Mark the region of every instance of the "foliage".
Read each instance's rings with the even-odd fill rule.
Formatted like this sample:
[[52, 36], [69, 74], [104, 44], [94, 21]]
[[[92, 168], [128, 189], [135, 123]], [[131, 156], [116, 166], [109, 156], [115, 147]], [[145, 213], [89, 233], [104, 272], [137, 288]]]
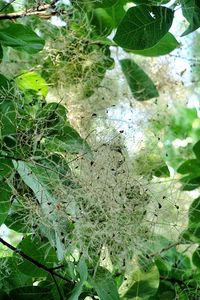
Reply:
[[[15, 247], [0, 236], [0, 243], [12, 251], [12, 255], [0, 257], [1, 270], [0, 299], [67, 299], [74, 300], [90, 298], [103, 300], [136, 299], [197, 299], [200, 287], [200, 250], [199, 225], [200, 197], [195, 198], [188, 210], [188, 228], [182, 232], [175, 243], [152, 231], [148, 222], [149, 204], [156, 202], [153, 194], [148, 188], [153, 177], [166, 177], [170, 175], [167, 165], [171, 165], [182, 177], [183, 189], [189, 191], [200, 187], [200, 142], [199, 129], [194, 133], [195, 137], [190, 159], [185, 156], [165, 161], [153, 166], [149, 178], [145, 179], [146, 174], [134, 175], [133, 169], [129, 165], [128, 155], [120, 138], [112, 143], [105, 142], [94, 149], [88, 141], [70, 123], [66, 107], [57, 100], [48, 102], [48, 90], [53, 85], [58, 90], [66, 87], [81, 92], [85, 103], [101, 84], [107, 71], [113, 68], [115, 62], [111, 54], [112, 47], [119, 48], [127, 54], [128, 58], [120, 60], [120, 65], [135, 101], [145, 101], [159, 96], [158, 88], [141, 67], [134, 62], [131, 55], [159, 56], [168, 54], [181, 45], [169, 31], [175, 17], [174, 13], [180, 2], [183, 15], [190, 25], [182, 35], [186, 35], [200, 28], [200, 9], [198, 1], [177, 1], [170, 7], [165, 6], [169, 1], [155, 0], [132, 1], [122, 0], [77, 0], [69, 2], [59, 1], [24, 1], [20, 10], [14, 1], [12, 3], [0, 2], [0, 57], [2, 64], [16, 60], [17, 68], [10, 71], [6, 68], [0, 77], [0, 224], [22, 234], [22, 239]], [[188, 120], [184, 122], [177, 117], [171, 119], [170, 143], [171, 158], [174, 154], [172, 145], [174, 131], [181, 137], [188, 137], [193, 128], [191, 123], [198, 118], [194, 110], [182, 109]], [[55, 27], [47, 20], [55, 15], [59, 16], [64, 23], [62, 28]], [[192, 246], [197, 245], [196, 249], [190, 251], [190, 255], [178, 248], [179, 244]], [[22, 62], [19, 66], [22, 57], [27, 59], [26, 63]], [[158, 209], [162, 206], [158, 201]]]

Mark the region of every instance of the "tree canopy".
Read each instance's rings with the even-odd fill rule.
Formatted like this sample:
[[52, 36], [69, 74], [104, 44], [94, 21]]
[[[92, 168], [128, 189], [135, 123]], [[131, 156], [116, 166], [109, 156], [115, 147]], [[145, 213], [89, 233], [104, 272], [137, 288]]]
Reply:
[[[0, 299], [23, 300], [39, 299], [58, 300], [87, 300], [91, 299], [110, 300], [147, 299], [152, 300], [199, 299], [200, 289], [200, 198], [199, 194], [200, 180], [200, 132], [198, 109], [186, 106], [179, 108], [173, 113], [163, 112], [161, 106], [156, 108], [155, 116], [149, 122], [147, 112], [142, 120], [146, 119], [146, 130], [137, 154], [131, 155], [125, 140], [124, 130], [116, 128], [109, 118], [116, 107], [108, 98], [114, 99], [116, 90], [115, 81], [109, 81], [108, 72], [122, 72], [121, 86], [127, 85], [133, 102], [154, 112], [158, 99], [162, 99], [158, 82], [148, 69], [137, 57], [151, 59], [169, 55], [184, 45], [186, 36], [193, 36], [200, 26], [200, 5], [198, 0], [181, 0], [177, 1], [159, 0], [73, 0], [45, 1], [19, 0], [6, 1], [0, 0], [0, 202], [0, 221], [1, 228], [0, 245]], [[99, 116], [96, 108], [107, 116], [104, 124], [100, 117], [94, 126], [93, 120]], [[180, 35], [173, 34], [173, 23], [180, 27]], [[189, 198], [190, 202], [176, 200], [178, 194]], [[183, 149], [174, 146], [178, 141], [187, 142]], [[177, 218], [181, 219], [181, 225], [173, 222]], [[166, 232], [173, 233], [170, 239]], [[134, 108], [131, 101], [129, 111]], [[182, 22], [177, 12], [181, 12]], [[105, 126], [110, 128], [105, 134]]]

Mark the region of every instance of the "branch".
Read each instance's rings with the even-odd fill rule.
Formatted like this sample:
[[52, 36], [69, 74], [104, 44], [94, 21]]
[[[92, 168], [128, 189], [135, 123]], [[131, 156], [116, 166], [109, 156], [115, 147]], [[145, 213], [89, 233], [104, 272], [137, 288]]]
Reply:
[[149, 254], [148, 257], [149, 258], [153, 258], [153, 257], [161, 255], [161, 253], [162, 253], [171, 249], [172, 248], [177, 246], [181, 244], [181, 242], [179, 241], [177, 241], [173, 243], [168, 245], [169, 246], [167, 246], [163, 248], [159, 251], [154, 253]]
[[48, 4], [46, 5], [44, 5], [37, 8], [37, 10], [32, 10], [24, 11], [14, 12], [10, 13], [0, 14], [0, 20], [10, 19], [14, 19], [21, 18], [27, 16], [38, 16], [44, 19], [48, 19], [52, 16], [56, 14], [56, 12], [51, 10], [52, 6], [53, 5]]
[[1, 238], [0, 239], [0, 243], [1, 243], [8, 248], [33, 264], [39, 268], [44, 270], [48, 273], [53, 277], [57, 277], [63, 280], [68, 283], [72, 283], [71, 281], [61, 275], [57, 273], [51, 268], [49, 268], [41, 263], [37, 261], [31, 257], [29, 256], [19, 249], [18, 249], [7, 242]]

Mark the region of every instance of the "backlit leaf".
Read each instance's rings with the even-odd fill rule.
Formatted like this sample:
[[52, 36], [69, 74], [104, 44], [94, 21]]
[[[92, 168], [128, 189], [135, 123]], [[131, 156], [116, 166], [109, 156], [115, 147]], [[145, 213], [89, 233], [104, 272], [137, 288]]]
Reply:
[[17, 84], [21, 90], [33, 90], [44, 97], [47, 95], [48, 91], [48, 86], [45, 80], [37, 73], [33, 71], [29, 72], [23, 72], [21, 75], [17, 76], [16, 81]]
[[131, 91], [133, 95], [136, 100], [141, 101], [147, 100], [158, 96], [159, 95], [157, 90], [154, 84], [150, 78], [148, 76], [133, 60], [127, 59], [122, 59], [124, 60], [120, 60], [121, 67]]
[[182, 35], [183, 36], [188, 34], [194, 31], [200, 27], [200, 1], [198, 0], [181, 0], [180, 3], [181, 3], [183, 16], [186, 18], [189, 23], [189, 27], [187, 29]]
[[132, 53], [144, 56], [149, 56], [151, 57], [164, 55], [168, 54], [178, 47], [180, 46], [180, 44], [171, 33], [168, 32], [158, 43], [151, 48], [146, 49], [142, 50], [132, 50], [131, 53]]
[[10, 27], [2, 28], [1, 27], [0, 34], [0, 43], [4, 46], [9, 46], [21, 51], [25, 51], [32, 54], [36, 53], [42, 50], [44, 45], [44, 40], [41, 38], [33, 31], [28, 27], [21, 24], [12, 23], [8, 26]]
[[130, 8], [118, 26], [114, 41], [121, 47], [133, 50], [143, 50], [147, 48], [150, 48], [157, 44], [166, 34], [170, 28], [172, 24], [174, 14], [172, 10], [168, 8], [164, 7], [149, 6], [143, 5], [138, 6]]

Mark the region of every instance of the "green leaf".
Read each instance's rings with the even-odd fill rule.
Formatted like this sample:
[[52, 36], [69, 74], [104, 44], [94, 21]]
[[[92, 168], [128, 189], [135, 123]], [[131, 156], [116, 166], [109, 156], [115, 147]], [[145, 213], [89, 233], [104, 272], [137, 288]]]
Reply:
[[192, 256], [192, 260], [193, 264], [199, 268], [200, 268], [200, 247], [198, 247], [195, 251]]
[[190, 176], [186, 176], [182, 178], [181, 177], [181, 181], [183, 184], [183, 191], [190, 191], [195, 189], [199, 187], [200, 185], [200, 176], [195, 177], [188, 175]]
[[196, 159], [192, 159], [188, 160], [183, 163], [178, 167], [177, 172], [181, 174], [189, 174], [191, 173], [192, 175], [196, 174], [194, 175], [199, 175], [200, 177], [200, 161], [199, 161]]
[[8, 159], [0, 157], [0, 181], [5, 177], [9, 175], [12, 172], [13, 168], [13, 164], [11, 159]]
[[30, 228], [26, 221], [27, 216], [27, 212], [24, 208], [23, 204], [24, 202], [24, 198], [22, 197], [16, 197], [13, 201], [11, 206], [7, 217], [5, 221], [4, 222], [5, 225], [11, 229], [17, 232], [23, 233], [27, 232], [28, 228]]
[[200, 218], [200, 197], [199, 197], [193, 201], [189, 209], [189, 223], [191, 224], [195, 224], [193, 223], [199, 224]]
[[170, 28], [172, 24], [174, 14], [172, 10], [168, 8], [164, 7], [149, 6], [143, 5], [138, 5], [140, 6], [133, 7], [129, 9], [117, 28], [117, 31], [114, 40], [118, 45], [124, 48], [134, 50], [141, 50], [152, 47], [158, 43], [166, 34]]
[[126, 78], [128, 84], [135, 99], [139, 101], [144, 101], [158, 96], [159, 95], [157, 90], [154, 84], [150, 78], [148, 76], [133, 60], [128, 59], [124, 59], [119, 61], [123, 72]]
[[87, 266], [84, 259], [82, 258], [81, 258], [78, 264], [78, 266], [77, 270], [80, 276], [80, 280], [78, 284], [76, 284], [75, 288], [74, 288], [70, 297], [69, 300], [78, 300], [81, 293], [82, 293], [83, 287], [84, 284], [88, 277], [88, 271]]
[[97, 294], [101, 300], [120, 300], [118, 292], [117, 287], [113, 278], [112, 277], [111, 273], [107, 270], [103, 268], [99, 267], [95, 276], [95, 278], [90, 278], [90, 282], [94, 289], [96, 290]]
[[159, 287], [156, 294], [150, 297], [148, 300], [172, 300], [176, 299], [176, 295], [175, 291], [174, 286], [170, 281], [165, 280], [161, 280], [159, 286]]
[[0, 87], [6, 89], [8, 89], [10, 85], [9, 79], [4, 76], [5, 75], [0, 74]]
[[25, 286], [27, 287], [22, 287], [15, 289], [13, 289], [10, 293], [10, 295], [11, 299], [18, 300], [48, 300], [55, 300], [48, 289], [37, 286]]
[[101, 8], [96, 8], [92, 13], [92, 20], [91, 22], [94, 27], [95, 25], [95, 28], [97, 32], [97, 34], [101, 36], [105, 36], [109, 35], [114, 27], [112, 16], [110, 16], [108, 12], [105, 9]]
[[21, 90], [33, 90], [37, 92], [39, 94], [45, 98], [48, 92], [48, 86], [45, 80], [37, 73], [33, 71], [30, 72], [22, 72], [22, 74], [18, 76], [17, 77], [15, 81]]
[[[37, 200], [41, 210], [47, 221], [51, 223], [53, 227], [49, 228], [49, 224], [46, 225], [45, 222], [39, 226], [45, 236], [48, 238], [52, 245], [57, 248], [57, 252], [59, 259], [63, 259], [63, 246], [61, 242], [60, 232], [58, 230], [56, 225], [57, 215], [57, 211], [55, 210], [52, 211], [52, 206], [56, 205], [59, 201], [58, 197], [55, 193], [56, 185], [59, 185], [60, 180], [57, 173], [50, 170], [41, 166], [39, 166], [21, 161], [13, 162], [15, 168], [26, 185], [33, 191], [34, 195]], [[64, 219], [63, 222], [67, 222]]]
[[14, 12], [14, 9], [10, 1], [9, 5], [4, 5], [6, 4], [4, 0], [0, 0], [0, 12], [2, 13], [6, 13], [4, 14]]
[[193, 243], [197, 243], [200, 244], [200, 224], [189, 222], [188, 228], [181, 233], [180, 238], [182, 238], [184, 243], [188, 243], [186, 242], [190, 241], [189, 244], [191, 244], [191, 240]]
[[12, 101], [7, 100], [3, 100], [5, 101], [0, 102], [0, 138], [2, 135], [2, 137], [15, 134], [16, 132], [16, 112], [15, 107]]
[[14, 289], [20, 287], [33, 284], [32, 283], [32, 278], [20, 272], [18, 266], [20, 262], [19, 257], [15, 257], [11, 256], [13, 257], [1, 257], [0, 260], [1, 267], [0, 284], [0, 288], [4, 290], [5, 292], [9, 293], [9, 291]]
[[[23, 161], [13, 161], [14, 166], [17, 172], [18, 172], [22, 179], [25, 183], [27, 185], [31, 188], [35, 195], [38, 201], [41, 205], [45, 205], [45, 209], [47, 210], [47, 214], [50, 210], [50, 207], [48, 210], [48, 206], [47, 204], [48, 202], [52, 203], [56, 203], [56, 201], [53, 196], [50, 192], [48, 187], [49, 179], [53, 180], [52, 173], [47, 170], [44, 168], [37, 166], [34, 165], [30, 163], [27, 163]], [[46, 172], [46, 176], [44, 176], [44, 172]]]
[[170, 175], [169, 169], [168, 169], [167, 165], [164, 165], [160, 167], [153, 170], [153, 174], [157, 177], [169, 177]]
[[75, 153], [79, 153], [90, 152], [90, 149], [88, 145], [80, 136], [71, 126], [66, 126], [60, 129], [60, 135], [57, 135], [50, 137], [44, 139], [43, 142], [46, 148], [51, 151], [64, 152]]
[[72, 290], [73, 286], [74, 286], [73, 282], [69, 283], [67, 283], [63, 280], [56, 277], [57, 285], [59, 288], [60, 294], [62, 295], [62, 299], [59, 295], [59, 293], [54, 281], [50, 273], [46, 279], [39, 282], [38, 286], [49, 290], [49, 292], [51, 292], [53, 299], [59, 300], [63, 299], [63, 300], [65, 299], [64, 295], [67, 295], [68, 289]]
[[64, 125], [69, 125], [69, 123], [67, 117], [67, 112], [66, 108], [62, 105], [58, 103], [53, 103], [46, 103], [42, 110], [39, 110], [36, 116], [36, 119], [40, 120], [40, 121], [42, 124], [42, 126], [49, 129], [48, 131], [48, 135], [49, 135], [62, 132], [62, 129], [66, 126]]
[[0, 225], [3, 224], [3, 223], [7, 216], [11, 205], [11, 200], [10, 202], [11, 196], [12, 195], [11, 188], [6, 183], [1, 181], [0, 184]]
[[200, 4], [199, 0], [180, 0], [183, 15], [189, 23], [189, 27], [184, 32], [182, 35], [183, 36], [188, 34], [194, 31], [200, 27]]
[[198, 160], [200, 160], [200, 139], [193, 147], [193, 151]]
[[50, 103], [45, 105], [43, 109], [37, 114], [37, 118], [41, 121], [42, 126], [48, 129], [46, 133], [41, 142], [44, 148], [48, 149], [50, 151], [56, 152], [60, 152], [79, 153], [90, 152], [90, 148], [86, 141], [82, 139], [78, 132], [71, 127], [67, 118], [67, 111], [65, 107], [57, 103]]
[[0, 63], [3, 57], [3, 49], [1, 45], [0, 46]]
[[120, 22], [123, 18], [125, 16], [126, 12], [124, 8], [125, 5], [128, 0], [118, 0], [113, 6], [105, 9], [108, 14], [112, 17], [112, 22], [113, 28], [116, 28], [119, 24]]
[[44, 45], [44, 40], [41, 38], [33, 31], [28, 27], [21, 24], [17, 24], [13, 23], [8, 26], [10, 27], [2, 28], [0, 30], [0, 43], [4, 46], [9, 46], [21, 51], [25, 51], [31, 54], [37, 53], [38, 52], [42, 50]]
[[[54, 266], [54, 264], [58, 262], [55, 250], [49, 245], [48, 240], [43, 238], [43, 242], [38, 239], [31, 236], [28, 236], [22, 240], [18, 245], [17, 248], [19, 249], [27, 255], [45, 266], [50, 268]], [[21, 272], [29, 276], [34, 277], [45, 277], [49, 274], [46, 271], [27, 260], [22, 260], [24, 261], [20, 263], [18, 267]]]
[[117, 2], [119, 1], [117, 0], [100, 0], [98, 1], [93, 4], [97, 7], [109, 7], [113, 5]]
[[136, 54], [144, 56], [154, 57], [156, 56], [160, 56], [168, 54], [181, 45], [169, 31], [160, 41], [151, 48], [146, 49], [142, 50], [132, 50], [129, 52]]
[[126, 299], [132, 299], [135, 297], [139, 297], [143, 299], [148, 299], [148, 297], [153, 296], [156, 292], [159, 286], [159, 274], [158, 270], [156, 266], [153, 266], [153, 267], [146, 272], [145, 272], [141, 270], [136, 271], [132, 276], [132, 280], [134, 283], [129, 289], [124, 296], [125, 296]]

